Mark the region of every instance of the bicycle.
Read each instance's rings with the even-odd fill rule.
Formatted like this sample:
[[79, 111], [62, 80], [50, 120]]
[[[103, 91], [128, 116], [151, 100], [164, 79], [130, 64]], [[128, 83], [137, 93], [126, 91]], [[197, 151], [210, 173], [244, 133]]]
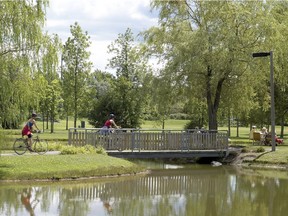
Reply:
[[99, 144], [107, 150], [114, 150], [123, 151], [123, 130], [121, 129], [117, 129], [111, 128], [109, 129], [96, 132], [99, 134], [98, 137], [98, 141], [96, 145]]
[[41, 139], [40, 139], [38, 134], [42, 131], [37, 131], [36, 133], [37, 135], [33, 138], [32, 151], [28, 148], [30, 148], [28, 141], [28, 138], [24, 138], [24, 137], [16, 139], [13, 146], [13, 149], [17, 155], [22, 155], [28, 150], [31, 152], [35, 152], [41, 155], [45, 154], [48, 150], [48, 144], [47, 140]]

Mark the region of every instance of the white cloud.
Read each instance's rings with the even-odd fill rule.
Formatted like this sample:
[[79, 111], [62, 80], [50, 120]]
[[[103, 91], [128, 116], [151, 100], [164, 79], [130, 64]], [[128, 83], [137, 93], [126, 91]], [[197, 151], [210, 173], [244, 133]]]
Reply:
[[92, 54], [91, 57], [95, 69], [106, 70], [107, 60], [109, 56], [107, 53], [107, 46], [113, 42], [117, 38], [119, 33], [124, 33], [128, 27], [131, 29], [135, 36], [141, 31], [145, 30], [152, 26], [157, 24], [157, 19], [156, 15], [151, 13], [150, 8], [150, 0], [50, 0], [50, 4], [47, 10], [47, 14], [46, 29], [49, 34], [58, 34], [64, 43], [70, 34], [70, 26], [77, 22], [79, 23], [83, 31], [87, 31], [91, 38], [92, 44], [90, 50]]

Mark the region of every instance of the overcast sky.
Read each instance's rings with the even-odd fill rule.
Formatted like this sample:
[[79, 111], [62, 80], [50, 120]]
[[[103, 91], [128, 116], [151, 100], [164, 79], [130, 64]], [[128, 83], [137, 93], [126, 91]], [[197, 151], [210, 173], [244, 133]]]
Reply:
[[147, 29], [152, 26], [157, 24], [158, 18], [155, 12], [152, 13], [150, 7], [150, 0], [50, 0], [50, 4], [47, 12], [46, 29], [50, 35], [54, 33], [59, 35], [63, 42], [63, 44], [70, 35], [71, 37], [70, 26], [77, 22], [79, 23], [83, 31], [83, 32], [87, 31], [92, 43], [90, 50], [91, 54], [91, 61], [93, 62], [94, 68], [107, 71], [112, 71], [105, 68], [108, 62], [109, 56], [107, 52], [107, 46], [111, 44], [117, 38], [119, 33], [125, 33], [126, 29], [130, 27], [135, 37], [140, 32]]

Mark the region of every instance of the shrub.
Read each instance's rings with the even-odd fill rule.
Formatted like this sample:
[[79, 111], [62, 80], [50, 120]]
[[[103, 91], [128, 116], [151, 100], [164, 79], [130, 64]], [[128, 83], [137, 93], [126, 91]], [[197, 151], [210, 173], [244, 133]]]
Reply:
[[184, 127], [184, 129], [190, 129], [201, 128], [204, 126], [200, 124], [199, 123], [199, 122], [192, 120], [191, 121], [187, 123]]
[[97, 146], [95, 149], [96, 153], [98, 154], [107, 155], [107, 153], [103, 147], [101, 146]]
[[170, 114], [170, 119], [174, 119], [183, 120], [189, 119], [189, 115], [184, 113], [173, 113], [175, 114]]
[[48, 147], [48, 151], [61, 151], [63, 145], [57, 142], [51, 142], [53, 143], [49, 142]]
[[264, 146], [263, 148], [262, 146], [256, 149], [257, 154], [258, 153], [265, 152]]
[[62, 155], [71, 154], [77, 154], [78, 152], [77, 147], [68, 145], [66, 146], [62, 146], [61, 153]]
[[65, 145], [58, 143], [49, 143], [48, 147], [48, 151], [60, 151], [62, 155], [75, 154], [98, 154], [107, 155], [106, 151], [105, 150], [102, 146], [95, 147], [91, 145], [87, 145], [79, 147], [69, 145]]
[[244, 153], [246, 153], [250, 151], [245, 147], [243, 148], [242, 148], [241, 152]]

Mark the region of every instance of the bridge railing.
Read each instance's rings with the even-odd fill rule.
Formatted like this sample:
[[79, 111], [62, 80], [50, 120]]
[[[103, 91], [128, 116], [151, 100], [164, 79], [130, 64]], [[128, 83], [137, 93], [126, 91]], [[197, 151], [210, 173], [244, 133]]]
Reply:
[[104, 132], [99, 128], [70, 128], [69, 130], [68, 141], [70, 145], [81, 146], [88, 144], [95, 146], [101, 146], [107, 150], [119, 150], [142, 151], [153, 150], [157, 151], [162, 150], [179, 150], [183, 151], [196, 150], [213, 150], [228, 149], [228, 132], [217, 130], [213, 131], [209, 130], [202, 132], [194, 130], [158, 130], [125, 128], [116, 130], [112, 133], [105, 131]]

